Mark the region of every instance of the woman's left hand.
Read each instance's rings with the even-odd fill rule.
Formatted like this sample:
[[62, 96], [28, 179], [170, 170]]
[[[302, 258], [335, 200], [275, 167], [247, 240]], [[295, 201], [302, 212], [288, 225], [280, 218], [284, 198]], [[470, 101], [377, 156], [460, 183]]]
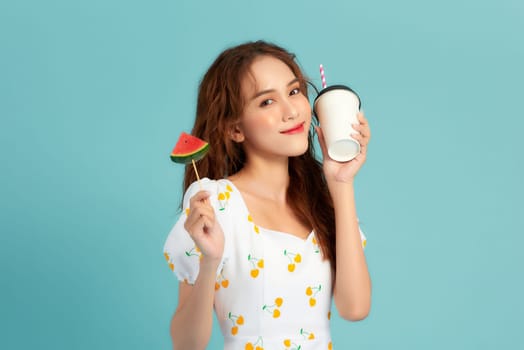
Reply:
[[363, 112], [359, 112], [358, 115], [359, 124], [353, 124], [352, 127], [357, 133], [350, 136], [360, 143], [361, 149], [359, 154], [353, 159], [347, 162], [339, 162], [335, 161], [329, 157], [322, 131], [320, 127], [316, 127], [318, 137], [323, 156], [323, 168], [328, 186], [331, 182], [348, 183], [352, 183], [356, 175], [366, 160], [367, 152], [367, 146], [371, 137], [371, 134], [369, 124], [367, 120], [364, 116]]

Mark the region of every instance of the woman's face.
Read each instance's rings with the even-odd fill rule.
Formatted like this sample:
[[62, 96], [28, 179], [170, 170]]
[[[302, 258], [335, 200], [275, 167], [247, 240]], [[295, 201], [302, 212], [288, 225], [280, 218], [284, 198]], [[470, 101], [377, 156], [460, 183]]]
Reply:
[[308, 147], [308, 134], [311, 121], [311, 109], [308, 99], [301, 90], [300, 83], [297, 78], [288, 66], [280, 60], [271, 56], [260, 56], [252, 63], [250, 71], [242, 81], [241, 89], [245, 104], [242, 116], [234, 134], [234, 140], [242, 143], [248, 159], [257, 155], [263, 157], [284, 157], [297, 156], [305, 153]]

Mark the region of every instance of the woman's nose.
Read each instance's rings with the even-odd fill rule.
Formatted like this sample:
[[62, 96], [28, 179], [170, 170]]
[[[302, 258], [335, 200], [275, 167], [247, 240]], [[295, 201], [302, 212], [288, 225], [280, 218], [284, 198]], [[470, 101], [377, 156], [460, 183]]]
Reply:
[[295, 105], [291, 102], [290, 101], [286, 101], [285, 106], [285, 108], [283, 112], [283, 119], [285, 120], [294, 119], [298, 117], [298, 110]]

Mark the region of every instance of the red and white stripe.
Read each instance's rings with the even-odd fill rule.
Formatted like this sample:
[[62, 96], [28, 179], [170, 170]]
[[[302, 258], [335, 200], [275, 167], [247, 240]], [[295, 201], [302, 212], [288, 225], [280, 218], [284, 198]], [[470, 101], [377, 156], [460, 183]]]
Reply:
[[320, 72], [322, 84], [322, 88], [326, 88], [327, 86], [325, 76], [324, 69], [322, 64], [320, 64]]

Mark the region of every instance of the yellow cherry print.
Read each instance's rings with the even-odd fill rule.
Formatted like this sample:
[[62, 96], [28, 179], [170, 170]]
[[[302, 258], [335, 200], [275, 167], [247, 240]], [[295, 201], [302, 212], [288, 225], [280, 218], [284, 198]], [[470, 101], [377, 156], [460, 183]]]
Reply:
[[331, 311], [329, 311], [327, 315], [328, 320], [330, 320], [331, 316]]
[[252, 216], [249, 214], [247, 218], [249, 222], [253, 223], [253, 228], [254, 230], [258, 235], [259, 231], [259, 227], [255, 224], [254, 224]]
[[281, 313], [279, 309], [279, 308], [283, 303], [283, 298], [279, 297], [278, 297], [274, 299], [274, 304], [270, 305], [266, 305], [266, 303], [262, 308], [262, 310], [264, 310], [271, 314], [272, 314], [273, 318], [277, 318], [280, 317]]
[[289, 261], [288, 266], [288, 270], [289, 272], [293, 272], [295, 269], [297, 263], [298, 265], [301, 261], [301, 255], [298, 253], [294, 253], [286, 249], [283, 253], [288, 259]]
[[235, 315], [230, 312], [229, 311], [228, 318], [232, 323], [231, 333], [232, 335], [236, 335], [237, 334], [239, 330], [239, 326], [243, 325], [244, 323], [244, 319], [242, 315]]
[[332, 344], [332, 342], [329, 342], [328, 346], [328, 350], [332, 350], [333, 349]]
[[228, 203], [229, 197], [230, 199], [230, 194], [226, 186], [226, 191], [218, 193], [218, 196], [217, 196], [219, 204], [219, 210], [221, 211], [225, 210], [226, 207]]
[[250, 274], [252, 278], [256, 278], [259, 274], [259, 267], [261, 270], [264, 266], [264, 264], [263, 259], [259, 259], [254, 256], [250, 254], [249, 254], [247, 258], [250, 263], [252, 267], [251, 271], [250, 269]]
[[283, 341], [285, 347], [289, 347], [291, 346], [291, 342], [290, 339], [285, 339], [284, 342]]
[[304, 338], [305, 339], [311, 340], [315, 339], [314, 333], [312, 332], [305, 331], [305, 330], [301, 328], [300, 331], [300, 336], [301, 334]]
[[195, 245], [191, 250], [187, 251], [185, 251], [185, 253], [187, 257], [196, 256], [200, 257], [202, 255], [199, 248]]
[[168, 260], [169, 262], [169, 255], [166, 251], [164, 254], [164, 256], [167, 262]]
[[230, 185], [226, 185], [226, 190], [229, 192], [233, 192], [233, 190], [231, 186]]
[[185, 211], [186, 216], [188, 216], [190, 212], [190, 208], [186, 208]]
[[308, 286], [306, 289], [305, 294], [310, 297], [309, 300], [309, 305], [312, 307], [316, 305], [316, 301], [315, 296], [320, 292], [322, 288], [321, 284], [317, 285], [319, 286]]
[[244, 350], [263, 350], [263, 338], [260, 336], [259, 336], [254, 343], [250, 342], [246, 343]]
[[318, 244], [317, 240], [315, 236], [313, 236], [312, 241], [314, 251], [313, 249], [313, 251], [318, 254], [319, 253], [320, 253], [319, 245]]
[[217, 278], [215, 285], [215, 290], [221, 289], [220, 288], [220, 287], [227, 288], [229, 285], [229, 281], [228, 279], [224, 277], [223, 273], [221, 272]]
[[174, 269], [174, 264], [172, 263], [170, 263], [168, 264], [170, 269], [173, 271]]

